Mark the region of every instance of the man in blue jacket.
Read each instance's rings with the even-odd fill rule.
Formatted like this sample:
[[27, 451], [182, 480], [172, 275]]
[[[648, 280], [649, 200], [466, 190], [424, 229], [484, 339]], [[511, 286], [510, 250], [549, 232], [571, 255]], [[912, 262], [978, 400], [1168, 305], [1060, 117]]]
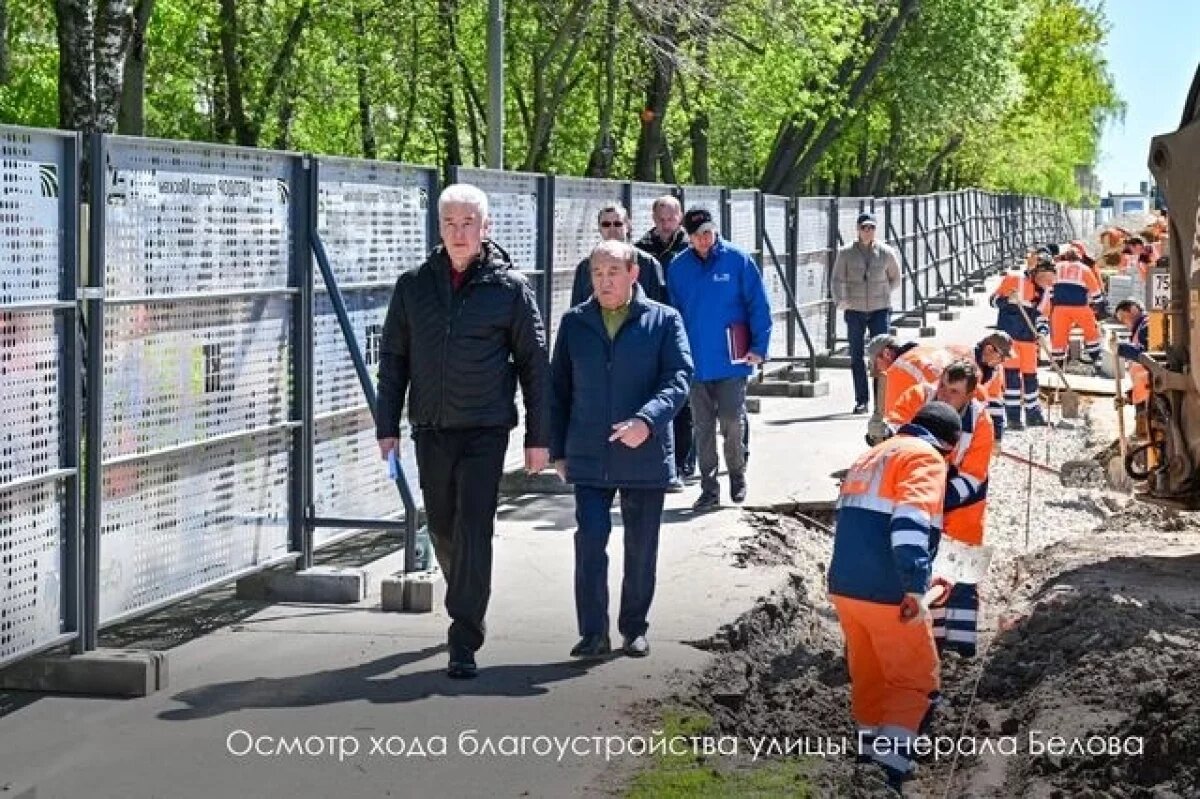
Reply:
[[635, 248], [623, 242], [606, 241], [597, 246], [590, 257], [593, 297], [562, 316], [552, 359], [550, 456], [561, 478], [575, 485], [577, 531], [575, 535], [575, 594], [580, 640], [570, 653], [575, 657], [598, 657], [610, 652], [606, 545], [611, 531], [611, 504], [619, 489], [624, 532], [624, 567], [618, 626], [627, 656], [642, 657], [649, 653], [647, 618], [654, 591], [659, 531], [665, 491], [676, 475], [671, 445], [671, 422], [686, 399], [693, 366], [682, 322], [676, 310], [648, 299], [639, 284]]
[[[772, 325], [769, 303], [757, 265], [748, 254], [720, 238], [710, 211], [695, 207], [685, 214], [683, 224], [689, 238], [689, 247], [672, 262], [667, 274], [669, 296], [682, 316], [695, 363], [695, 377], [690, 394], [702, 491], [693, 509], [707, 510], [720, 506], [716, 433], [718, 421], [724, 441], [724, 451], [732, 501], [739, 503], [746, 497], [745, 456], [743, 433], [747, 381], [755, 365], [762, 363], [767, 354]], [[748, 350], [742, 358], [731, 352], [731, 340], [748, 333]]]

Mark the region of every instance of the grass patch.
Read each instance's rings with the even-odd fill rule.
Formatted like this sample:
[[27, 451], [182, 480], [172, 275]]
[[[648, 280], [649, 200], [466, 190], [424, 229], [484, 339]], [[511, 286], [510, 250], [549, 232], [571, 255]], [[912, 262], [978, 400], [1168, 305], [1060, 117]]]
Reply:
[[[626, 795], [631, 799], [766, 799], [774, 797], [809, 797], [813, 795], [807, 779], [807, 765], [803, 760], [761, 761], [752, 763], [747, 757], [729, 758], [719, 755], [708, 756], [694, 754], [689, 744], [686, 754], [676, 755], [669, 751], [655, 756], [651, 765], [638, 774]], [[661, 727], [665, 738], [713, 735], [711, 718], [704, 713], [668, 711], [664, 714]]]

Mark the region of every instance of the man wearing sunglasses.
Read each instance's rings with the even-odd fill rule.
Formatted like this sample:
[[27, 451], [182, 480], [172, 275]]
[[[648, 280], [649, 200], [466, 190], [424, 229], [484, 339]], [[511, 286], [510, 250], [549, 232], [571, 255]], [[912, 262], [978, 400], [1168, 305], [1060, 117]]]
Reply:
[[876, 239], [876, 219], [871, 213], [860, 213], [857, 219], [858, 239], [838, 252], [832, 271], [831, 286], [832, 298], [838, 310], [843, 312], [846, 325], [855, 395], [854, 414], [867, 412], [869, 397], [869, 386], [864, 356], [866, 339], [889, 332], [892, 293], [901, 285], [901, 272], [895, 251], [885, 243]]
[[[647, 298], [660, 303], [667, 304], [667, 292], [663, 266], [650, 254], [635, 248], [635, 254], [639, 271], [637, 281], [644, 291]], [[613, 203], [604, 206], [599, 212], [597, 219], [601, 240], [628, 243], [631, 237], [630, 222], [626, 209], [621, 205]], [[574, 307], [588, 300], [593, 294], [590, 257], [582, 260], [577, 267], [574, 277], [570, 306]]]

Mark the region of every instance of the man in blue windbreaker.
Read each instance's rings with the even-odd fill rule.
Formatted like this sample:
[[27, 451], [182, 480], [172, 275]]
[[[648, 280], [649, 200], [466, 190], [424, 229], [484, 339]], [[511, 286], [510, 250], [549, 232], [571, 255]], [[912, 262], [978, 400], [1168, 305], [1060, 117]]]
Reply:
[[[738, 504], [746, 497], [745, 455], [743, 430], [747, 381], [755, 365], [762, 363], [767, 354], [772, 324], [769, 303], [758, 267], [749, 255], [721, 238], [710, 211], [695, 207], [684, 215], [683, 225], [688, 235], [689, 248], [676, 257], [667, 272], [668, 291], [672, 304], [682, 315], [696, 368], [689, 399], [694, 417], [695, 442], [701, 479], [701, 494], [693, 507], [697, 512], [720, 506], [716, 438], [718, 421], [724, 441], [724, 454], [730, 481], [731, 499]], [[749, 342], [745, 353], [731, 351], [741, 341]]]

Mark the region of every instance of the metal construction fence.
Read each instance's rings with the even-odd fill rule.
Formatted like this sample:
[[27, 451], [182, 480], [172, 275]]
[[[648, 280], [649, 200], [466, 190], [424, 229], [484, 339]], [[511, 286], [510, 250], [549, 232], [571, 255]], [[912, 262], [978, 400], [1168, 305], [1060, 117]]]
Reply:
[[[0, 552], [0, 665], [68, 642], [76, 652], [95, 648], [99, 629], [281, 562], [310, 566], [314, 550], [362, 529], [404, 529], [406, 569], [411, 571], [419, 503], [411, 445], [404, 447], [403, 476], [393, 485], [379, 462], [373, 425], [374, 380], [386, 307], [397, 274], [420, 264], [437, 238], [437, 174], [434, 168], [193, 143], [0, 127]], [[901, 315], [924, 317], [931, 301], [959, 291], [968, 280], [1013, 261], [1028, 242], [1062, 238], [1066, 217], [1059, 205], [1032, 198], [973, 191], [905, 198], [789, 198], [711, 186], [679, 186], [462, 169], [452, 178], [477, 184], [490, 195], [494, 237], [530, 279], [552, 336], [568, 303], [575, 269], [598, 241], [597, 211], [613, 201], [630, 208], [635, 236], [652, 227], [652, 201], [665, 193], [712, 211], [728, 239], [754, 256], [762, 270], [776, 323], [770, 357], [809, 363], [837, 348], [840, 327], [830, 309], [828, 275], [837, 247], [853, 238], [856, 214], [871, 209], [901, 257], [905, 277], [894, 304]]]

